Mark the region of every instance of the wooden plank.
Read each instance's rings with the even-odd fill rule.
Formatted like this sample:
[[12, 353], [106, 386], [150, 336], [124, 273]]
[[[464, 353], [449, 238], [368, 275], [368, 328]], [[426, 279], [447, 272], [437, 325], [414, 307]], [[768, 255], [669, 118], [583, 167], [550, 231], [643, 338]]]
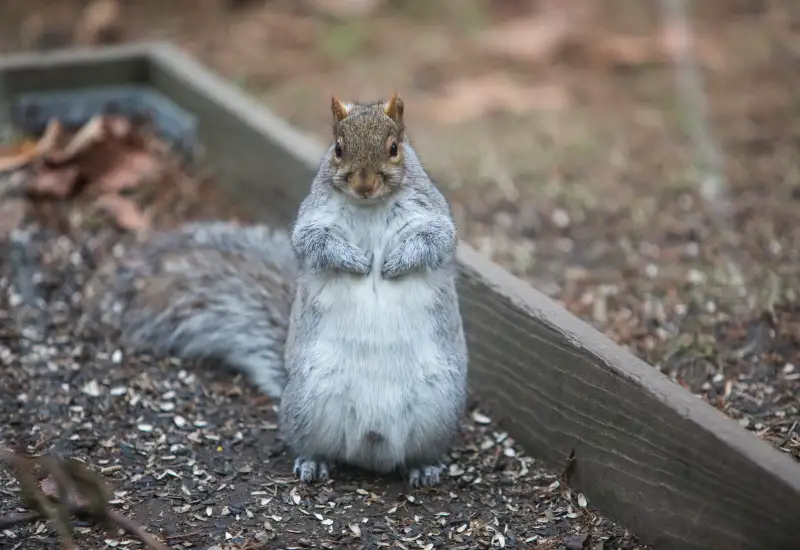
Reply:
[[[800, 501], [800, 466], [614, 343], [523, 282], [462, 244], [459, 250], [461, 303], [471, 356], [471, 387], [479, 399], [489, 405], [504, 427], [533, 455], [553, 466], [562, 468], [573, 449], [578, 462], [570, 485], [587, 495], [590, 503], [660, 549], [800, 550]], [[209, 159], [222, 185], [251, 212], [267, 220], [289, 221], [307, 190], [323, 146], [301, 134], [248, 97], [169, 45], [148, 46], [147, 81], [200, 118], [200, 131]], [[58, 66], [59, 76], [69, 72], [69, 55], [58, 60], [36, 61], [36, 66]], [[0, 62], [0, 81], [4, 88], [22, 91], [9, 74], [29, 74], [7, 72]], [[41, 75], [25, 85], [43, 84]], [[83, 53], [78, 64], [85, 67], [88, 58]]]
[[460, 294], [470, 353], [471, 382], [477, 393], [501, 415], [509, 432], [534, 456], [564, 468], [573, 449], [577, 460], [571, 487], [587, 495], [590, 503], [660, 549], [798, 549], [800, 540], [800, 466], [650, 366], [635, 357], [543, 295], [462, 244]]
[[[46, 91], [58, 89], [74, 89], [105, 85], [141, 84], [147, 81], [150, 47], [145, 45], [127, 45], [104, 49], [77, 49], [70, 51], [57, 51], [44, 55], [32, 53], [17, 54], [0, 58], [0, 104], [7, 105], [17, 94], [34, 91]], [[6, 107], [0, 110], [0, 126], [5, 126], [10, 119], [10, 110]]]

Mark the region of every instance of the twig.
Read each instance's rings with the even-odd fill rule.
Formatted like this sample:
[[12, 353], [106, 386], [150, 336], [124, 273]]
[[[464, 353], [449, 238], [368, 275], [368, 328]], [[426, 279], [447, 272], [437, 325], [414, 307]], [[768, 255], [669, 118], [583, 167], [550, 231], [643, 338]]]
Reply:
[[[144, 526], [131, 519], [113, 510], [109, 510], [107, 513], [108, 518], [116, 525], [130, 534], [136, 537], [146, 545], [155, 550], [170, 550], [170, 548], [156, 539], [145, 530]], [[10, 514], [0, 517], [0, 529], [5, 529], [24, 524], [30, 523], [45, 518], [40, 512], [28, 512], [20, 514]], [[72, 515], [79, 516], [86, 513], [86, 508], [81, 506], [75, 506], [70, 509]], [[171, 538], [176, 540], [196, 535], [198, 533], [192, 533], [188, 535], [178, 535]]]
[[29, 513], [15, 514], [10, 514], [0, 517], [0, 529], [7, 529], [18, 525], [30, 523], [42, 518], [42, 515], [38, 512], [27, 512]]
[[[0, 529], [44, 519], [51, 519], [60, 537], [62, 546], [68, 549], [77, 548], [71, 537], [71, 517], [88, 517], [108, 528], [113, 524], [136, 537], [153, 550], [169, 550], [169, 547], [148, 533], [143, 525], [109, 508], [109, 490], [98, 476], [78, 461], [69, 459], [63, 460], [51, 456], [33, 457], [25, 456], [0, 448], [0, 459], [8, 462], [21, 485], [21, 494], [26, 505], [35, 510], [22, 514], [12, 514], [0, 517]], [[39, 486], [34, 475], [34, 468], [48, 475]], [[58, 495], [57, 502], [50, 498]], [[46, 483], [50, 489], [44, 488]]]
[[208, 533], [205, 531], [194, 531], [194, 532], [172, 535], [164, 537], [170, 545], [186, 540], [203, 536]]
[[156, 550], [170, 550], [170, 548], [156, 539], [145, 530], [144, 526], [140, 524], [128, 517], [124, 516], [113, 510], [106, 511], [109, 519], [118, 526], [130, 534], [138, 538], [145, 544]]

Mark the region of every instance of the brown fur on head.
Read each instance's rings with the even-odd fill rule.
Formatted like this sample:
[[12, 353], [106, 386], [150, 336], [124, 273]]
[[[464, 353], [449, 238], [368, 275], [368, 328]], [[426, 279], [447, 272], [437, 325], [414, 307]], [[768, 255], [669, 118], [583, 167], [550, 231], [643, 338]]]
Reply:
[[405, 173], [404, 162], [404, 148], [403, 101], [395, 92], [389, 100], [367, 104], [344, 103], [333, 96], [332, 105], [334, 143], [330, 160], [334, 173], [333, 181], [337, 188], [354, 198], [367, 201], [380, 199], [390, 194], [401, 185]]

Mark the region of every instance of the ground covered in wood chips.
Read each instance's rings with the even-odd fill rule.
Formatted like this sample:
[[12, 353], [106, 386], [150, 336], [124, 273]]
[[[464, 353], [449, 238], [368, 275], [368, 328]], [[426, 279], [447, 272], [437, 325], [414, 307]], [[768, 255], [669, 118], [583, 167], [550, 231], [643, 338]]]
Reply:
[[[135, 519], [174, 548], [473, 548], [624, 549], [645, 548], [623, 529], [594, 512], [584, 496], [572, 493], [563, 483], [562, 473], [543, 469], [476, 407], [465, 420], [463, 436], [452, 452], [443, 484], [435, 489], [408, 491], [400, 479], [380, 479], [362, 472], [344, 471], [332, 482], [308, 486], [294, 480], [290, 460], [276, 439], [276, 416], [272, 403], [231, 372], [201, 370], [172, 360], [157, 361], [145, 354], [130, 354], [117, 346], [114, 335], [83, 327], [81, 290], [98, 264], [123, 254], [135, 239], [115, 226], [113, 214], [92, 209], [89, 198], [28, 200], [5, 178], [4, 204], [18, 208], [18, 226], [2, 235], [0, 273], [0, 355], [4, 366], [0, 388], [0, 416], [3, 420], [2, 446], [28, 453], [52, 453], [80, 459], [103, 476], [114, 492], [113, 508]], [[153, 228], [165, 228], [187, 219], [234, 218], [234, 213], [203, 179], [179, 176], [176, 167], [136, 188], [130, 198]], [[42, 521], [0, 530], [0, 548], [50, 548], [59, 539]], [[76, 540], [83, 547], [139, 548], [138, 541], [121, 533], [105, 534], [88, 523], [78, 522]], [[18, 483], [7, 469], [0, 469], [0, 517], [22, 511]]]

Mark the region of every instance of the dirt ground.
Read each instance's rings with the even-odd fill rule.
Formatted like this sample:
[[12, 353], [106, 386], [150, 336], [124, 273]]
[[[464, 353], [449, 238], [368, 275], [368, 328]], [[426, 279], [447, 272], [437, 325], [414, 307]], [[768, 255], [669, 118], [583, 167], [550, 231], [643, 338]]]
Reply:
[[[664, 18], [660, 5], [633, 0], [486, 2], [381, 2], [177, 0], [121, 2], [121, 14], [107, 19], [120, 27], [120, 40], [169, 39], [239, 84], [287, 120], [321, 139], [328, 139], [330, 95], [369, 100], [397, 89], [405, 99], [409, 130], [420, 155], [452, 201], [463, 238], [692, 391], [786, 453], [800, 459], [800, 227], [800, 173], [797, 169], [798, 111], [794, 94], [800, 79], [800, 11], [789, 2], [739, 0], [693, 8], [694, 51], [692, 56], [704, 81], [706, 109], [681, 86], [691, 67], [679, 63], [680, 20]], [[88, 41], [103, 27], [103, 13], [89, 17], [78, 9], [87, 2], [9, 1], [0, 29], [0, 52]], [[164, 377], [153, 394], [184, 382]], [[377, 10], [368, 21], [356, 12], [373, 3]], [[710, 200], [704, 183], [722, 180]], [[277, 484], [271, 509], [289, 488]], [[169, 414], [149, 412], [169, 427]], [[224, 394], [208, 391], [210, 399], [225, 400]], [[243, 386], [222, 377], [215, 384]], [[386, 506], [401, 497], [389, 491]], [[146, 441], [155, 430], [136, 434]], [[249, 423], [231, 413], [231, 422]], [[151, 415], [141, 421], [158, 425]]]

